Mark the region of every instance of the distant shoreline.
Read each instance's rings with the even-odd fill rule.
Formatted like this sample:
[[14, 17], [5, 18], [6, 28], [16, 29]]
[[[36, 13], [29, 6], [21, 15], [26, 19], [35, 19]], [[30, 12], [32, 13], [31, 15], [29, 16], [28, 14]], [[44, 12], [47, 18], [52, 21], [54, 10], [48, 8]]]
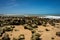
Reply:
[[0, 16], [60, 16], [60, 14], [0, 14]]
[[22, 15], [18, 14], [20, 15], [16, 14], [1, 14], [0, 16], [10, 17], [8, 16], [17, 17], [31, 17], [35, 16], [40, 18], [44, 18], [55, 19], [60, 19], [60, 16], [54, 15], [44, 15], [32, 14], [20, 14]]

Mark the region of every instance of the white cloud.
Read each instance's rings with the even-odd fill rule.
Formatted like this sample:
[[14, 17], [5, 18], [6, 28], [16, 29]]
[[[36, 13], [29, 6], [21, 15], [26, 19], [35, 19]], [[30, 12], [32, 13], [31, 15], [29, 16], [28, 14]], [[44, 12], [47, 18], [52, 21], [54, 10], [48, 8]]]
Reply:
[[9, 0], [9, 2], [7, 2], [6, 7], [5, 5], [4, 9], [8, 9], [19, 5], [16, 3], [16, 0]]

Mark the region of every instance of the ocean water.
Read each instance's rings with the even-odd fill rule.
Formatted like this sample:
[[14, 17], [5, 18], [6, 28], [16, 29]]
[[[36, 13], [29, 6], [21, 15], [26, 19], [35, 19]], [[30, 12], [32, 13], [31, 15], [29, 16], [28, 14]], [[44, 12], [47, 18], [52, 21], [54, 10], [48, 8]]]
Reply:
[[56, 19], [60, 19], [60, 15], [56, 14], [0, 14], [0, 16], [14, 16], [21, 17], [28, 16], [26, 17], [31, 16], [36, 16], [45, 18], [49, 18], [52, 19], [50, 18]]

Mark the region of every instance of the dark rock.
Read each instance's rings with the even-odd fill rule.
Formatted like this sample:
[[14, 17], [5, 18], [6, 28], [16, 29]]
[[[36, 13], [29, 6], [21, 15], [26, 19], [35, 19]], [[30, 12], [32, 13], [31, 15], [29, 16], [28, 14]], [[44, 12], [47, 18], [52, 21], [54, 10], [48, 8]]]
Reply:
[[54, 38], [55, 37], [50, 38], [53, 40]]
[[36, 36], [40, 37], [41, 35], [39, 33], [35, 33], [35, 37]]
[[36, 30], [31, 30], [32, 34], [37, 32], [36, 31]]
[[49, 29], [45, 29], [47, 31], [51, 31]]
[[31, 28], [35, 28], [39, 27], [35, 24], [30, 25], [33, 27]]
[[24, 26], [25, 29], [33, 30], [33, 28], [29, 25]]
[[34, 40], [41, 40], [40, 36], [42, 36], [38, 33], [35, 33], [33, 34], [31, 39]]
[[2, 40], [10, 40], [9, 35], [5, 33], [3, 37], [2, 36]]
[[15, 28], [15, 26], [11, 26], [11, 28]]
[[25, 36], [22, 34], [21, 34], [18, 39], [19, 40], [25, 40]]
[[13, 38], [13, 40], [18, 40], [15, 38]]
[[8, 26], [3, 29], [6, 31], [13, 31], [13, 28], [10, 26]]
[[4, 35], [2, 34], [6, 32], [1, 28], [0, 29], [0, 36]]
[[56, 32], [56, 35], [60, 37], [60, 32]]

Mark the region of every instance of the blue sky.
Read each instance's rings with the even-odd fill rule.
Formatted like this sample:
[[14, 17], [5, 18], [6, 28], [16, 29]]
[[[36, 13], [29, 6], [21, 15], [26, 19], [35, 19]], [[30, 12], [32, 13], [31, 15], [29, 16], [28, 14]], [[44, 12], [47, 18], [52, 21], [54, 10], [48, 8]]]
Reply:
[[60, 0], [0, 0], [0, 14], [60, 14]]

